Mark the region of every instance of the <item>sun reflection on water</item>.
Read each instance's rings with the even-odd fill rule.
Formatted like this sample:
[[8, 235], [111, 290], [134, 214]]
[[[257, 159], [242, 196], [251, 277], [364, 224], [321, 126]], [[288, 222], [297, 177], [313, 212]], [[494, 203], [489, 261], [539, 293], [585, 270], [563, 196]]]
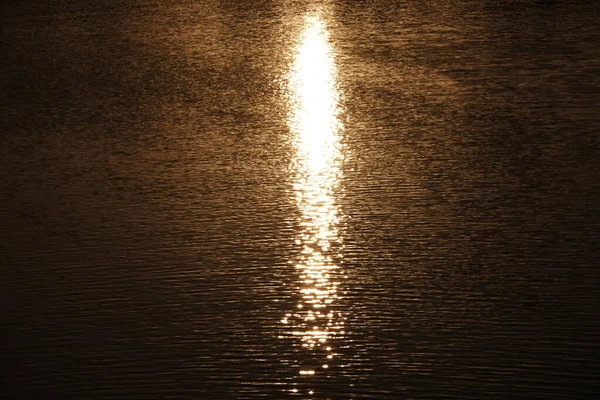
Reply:
[[312, 355], [310, 362], [304, 361], [299, 368], [299, 375], [312, 376], [329, 367], [336, 354], [330, 342], [344, 334], [344, 315], [335, 307], [339, 295], [339, 287], [343, 274], [338, 265], [341, 258], [342, 239], [337, 231], [341, 214], [335, 200], [341, 173], [342, 152], [340, 140], [340, 133], [343, 127], [339, 119], [340, 105], [340, 95], [336, 85], [336, 70], [326, 27], [318, 15], [306, 17], [304, 28], [298, 44], [288, 80], [291, 109], [289, 124], [294, 137], [296, 153], [294, 169], [294, 189], [298, 206], [301, 212], [301, 231], [296, 239], [296, 244], [302, 247], [301, 257], [296, 261], [299, 279], [297, 283], [300, 299], [296, 310], [289, 313], [282, 319], [282, 323], [289, 325], [291, 333], [300, 339], [302, 347]]

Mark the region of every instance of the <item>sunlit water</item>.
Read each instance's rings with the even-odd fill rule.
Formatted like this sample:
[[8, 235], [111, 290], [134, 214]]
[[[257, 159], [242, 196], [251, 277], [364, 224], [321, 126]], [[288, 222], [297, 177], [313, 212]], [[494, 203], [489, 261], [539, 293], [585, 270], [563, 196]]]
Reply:
[[[302, 347], [316, 356], [309, 358], [309, 362], [301, 364], [299, 374], [305, 376], [317, 375], [320, 370], [327, 369], [335, 355], [335, 341], [344, 335], [344, 312], [335, 306], [340, 294], [340, 280], [344, 278], [344, 272], [340, 270], [339, 260], [342, 256], [342, 238], [338, 230], [340, 212], [337, 195], [341, 177], [341, 164], [343, 157], [340, 140], [343, 128], [339, 119], [340, 107], [340, 94], [337, 87], [337, 77], [333, 54], [326, 28], [320, 14], [306, 16], [286, 87], [289, 91], [291, 111], [289, 125], [294, 137], [294, 186], [298, 206], [301, 212], [301, 229], [295, 242], [302, 250], [299, 259], [292, 260], [298, 272], [300, 301], [291, 312], [286, 314], [282, 322], [291, 327], [291, 333], [302, 341]], [[299, 390], [294, 386], [291, 391], [296, 394]]]
[[332, 399], [424, 399], [591, 398], [598, 393], [599, 225], [598, 200], [599, 64], [597, 38], [599, 11], [594, 1], [481, 0], [477, 1], [175, 0], [167, 2], [5, 1], [2, 16], [2, 54], [0, 100], [0, 257], [3, 393], [8, 398], [154, 399], [159, 398], [198, 399], [299, 398]]

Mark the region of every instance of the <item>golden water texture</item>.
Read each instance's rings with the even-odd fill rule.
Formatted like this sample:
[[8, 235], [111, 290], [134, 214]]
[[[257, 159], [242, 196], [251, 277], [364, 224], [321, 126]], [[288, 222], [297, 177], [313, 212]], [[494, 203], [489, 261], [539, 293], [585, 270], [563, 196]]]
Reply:
[[288, 77], [288, 84], [291, 107], [289, 125], [293, 135], [295, 149], [294, 188], [298, 206], [301, 212], [301, 230], [295, 243], [302, 247], [302, 256], [295, 262], [298, 273], [298, 289], [301, 295], [296, 309], [285, 316], [282, 321], [301, 342], [302, 347], [313, 356], [311, 363], [300, 363], [298, 375], [311, 376], [329, 368], [329, 364], [336, 355], [333, 340], [344, 336], [344, 314], [334, 309], [340, 294], [340, 281], [344, 276], [337, 262], [342, 256], [341, 251], [342, 238], [337, 230], [341, 214], [336, 201], [336, 190], [339, 185], [343, 155], [340, 138], [343, 127], [339, 119], [340, 107], [340, 94], [336, 86], [336, 71], [333, 52], [329, 42], [327, 29], [319, 13], [305, 17], [305, 23]]

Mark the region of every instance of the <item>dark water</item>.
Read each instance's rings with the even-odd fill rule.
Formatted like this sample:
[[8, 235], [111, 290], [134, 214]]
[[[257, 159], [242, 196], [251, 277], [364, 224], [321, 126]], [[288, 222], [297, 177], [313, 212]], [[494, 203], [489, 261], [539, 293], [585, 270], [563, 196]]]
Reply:
[[600, 54], [597, 46], [600, 9], [595, 1], [412, 1], [204, 0], [87, 2], [59, 0], [40, 3], [7, 1], [2, 12], [2, 87], [0, 147], [0, 230], [3, 391], [10, 398], [147, 399], [257, 398], [374, 399], [429, 398], [583, 398], [599, 392], [599, 211]]

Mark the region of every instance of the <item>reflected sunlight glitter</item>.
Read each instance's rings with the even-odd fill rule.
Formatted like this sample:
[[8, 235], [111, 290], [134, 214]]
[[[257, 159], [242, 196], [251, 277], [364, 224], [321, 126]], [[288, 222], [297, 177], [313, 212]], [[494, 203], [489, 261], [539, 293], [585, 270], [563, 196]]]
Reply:
[[[339, 277], [339, 267], [336, 263], [342, 242], [338, 230], [341, 212], [337, 203], [336, 189], [340, 185], [342, 156], [340, 134], [343, 127], [339, 119], [340, 107], [340, 93], [337, 87], [336, 69], [326, 27], [318, 14], [306, 17], [304, 30], [300, 38], [288, 79], [290, 110], [289, 126], [293, 135], [296, 154], [294, 161], [294, 191], [301, 214], [300, 225], [302, 229], [294, 242], [301, 247], [301, 255], [295, 266], [299, 271], [298, 290], [301, 296], [297, 313], [285, 322], [293, 326], [292, 334], [301, 338], [303, 348], [319, 357], [333, 358], [331, 346], [323, 347], [327, 342], [338, 334], [341, 327], [342, 314], [331, 309], [338, 298]], [[301, 369], [299, 375], [315, 375], [314, 369]]]

